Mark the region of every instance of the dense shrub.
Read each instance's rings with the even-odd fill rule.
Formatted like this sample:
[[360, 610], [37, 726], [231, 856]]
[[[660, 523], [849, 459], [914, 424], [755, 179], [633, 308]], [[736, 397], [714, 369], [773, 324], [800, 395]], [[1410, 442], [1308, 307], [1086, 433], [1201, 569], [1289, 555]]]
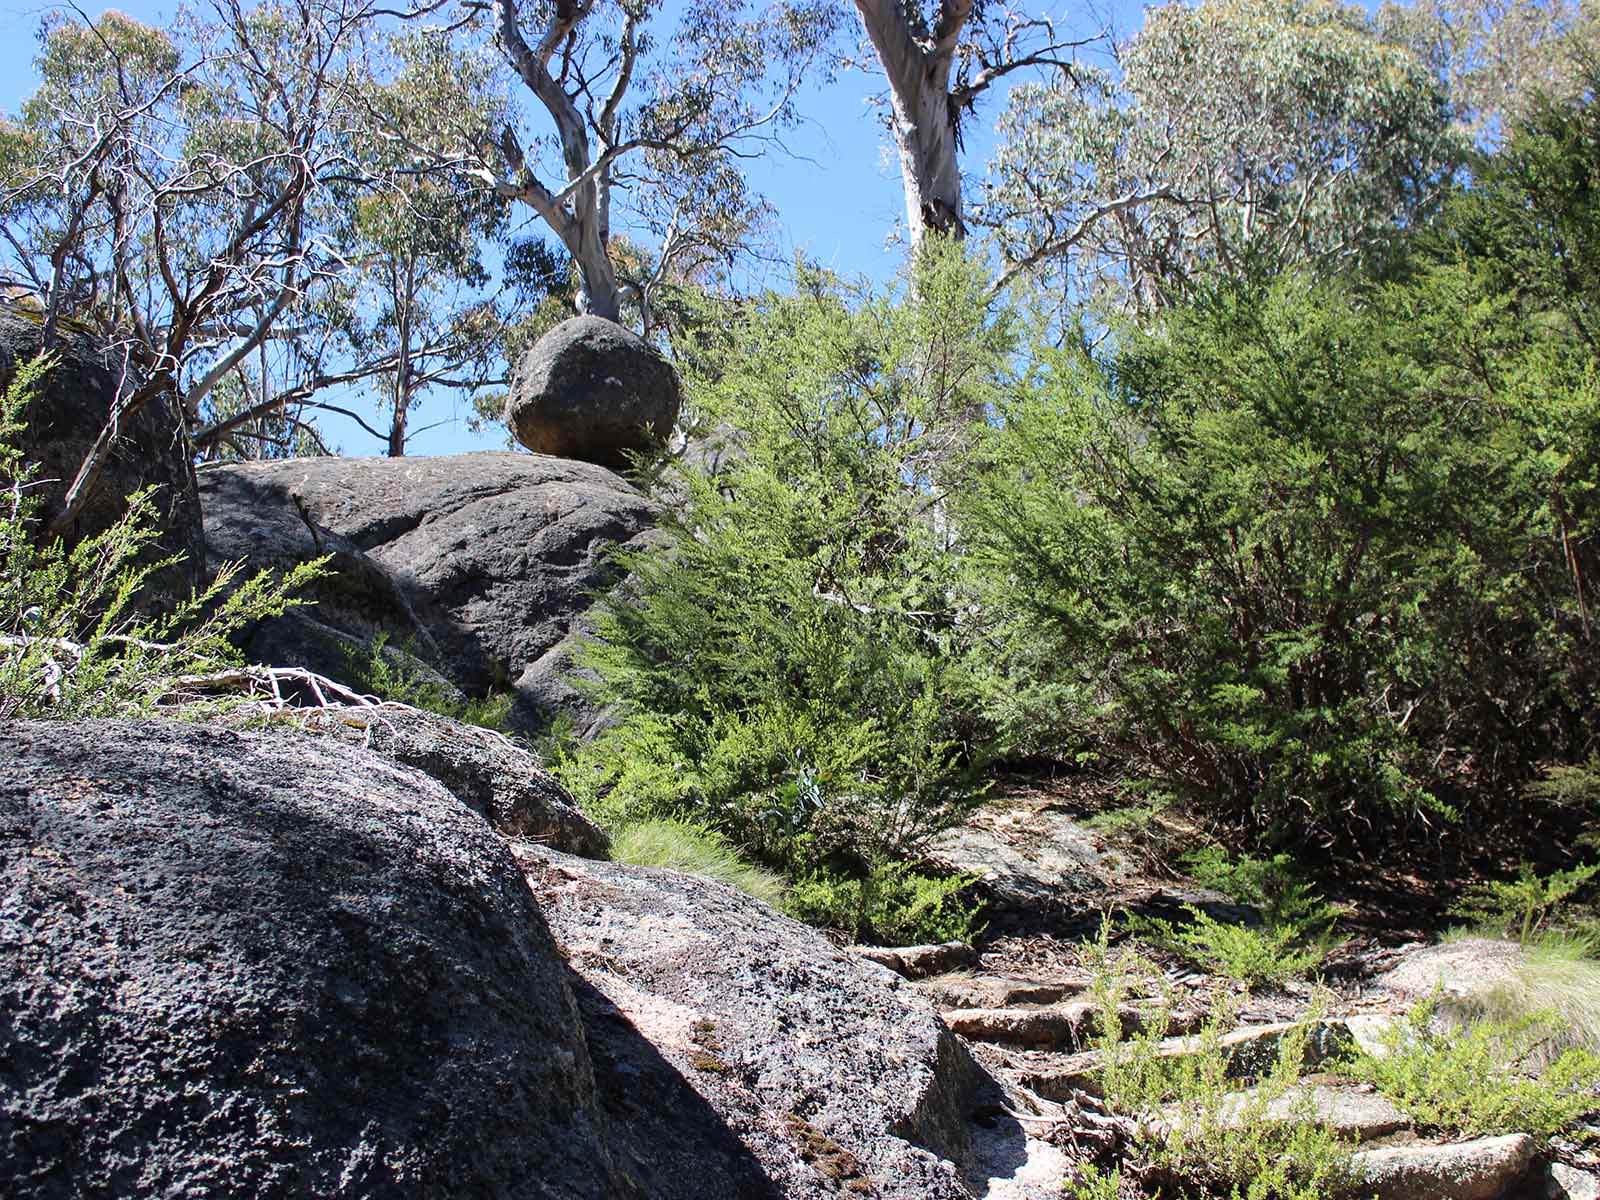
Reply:
[[1596, 660], [1585, 588], [1596, 561], [1596, 455], [1600, 418], [1592, 356], [1575, 355], [1567, 338], [1541, 337], [1483, 292], [1469, 267], [1439, 266], [1408, 280], [1381, 285], [1293, 278], [1213, 295], [1146, 334], [1129, 334], [1109, 363], [1071, 352], [1056, 356], [1042, 388], [1012, 406], [993, 446], [995, 474], [967, 508], [1028, 657], [1038, 636], [1052, 639], [1052, 682], [1071, 685], [1058, 715], [1064, 729], [1095, 730], [1167, 786], [1283, 834], [1312, 827], [1386, 827], [1394, 817], [1436, 817], [1464, 795], [1522, 781], [1540, 757], [1573, 754], [1587, 738]]
[[[1004, 321], [988, 317], [978, 272], [957, 254], [935, 251], [901, 295], [875, 299], [853, 296], [832, 280], [808, 274], [797, 296], [769, 296], [752, 305], [720, 343], [701, 347], [689, 395], [703, 422], [728, 443], [721, 469], [681, 464], [657, 485], [667, 513], [665, 544], [620, 556], [632, 579], [622, 594], [606, 602], [584, 662], [599, 675], [601, 698], [621, 713], [617, 725], [557, 765], [565, 782], [613, 820], [679, 816], [710, 825], [762, 862], [838, 895], [837, 880], [883, 880], [885, 865], [912, 855], [974, 802], [988, 738], [971, 677], [978, 654], [960, 562], [950, 549], [942, 495], [956, 477], [965, 421], [986, 408], [1011, 339]], [[868, 903], [819, 907], [852, 911], [853, 926]], [[868, 922], [876, 929], [895, 923], [881, 911]]]
[[1504, 1021], [1478, 1021], [1462, 1029], [1438, 1024], [1436, 1000], [1416, 1004], [1404, 1020], [1384, 1034], [1379, 1052], [1359, 1055], [1349, 1073], [1372, 1083], [1407, 1112], [1422, 1129], [1472, 1137], [1527, 1132], [1544, 1139], [1567, 1130], [1575, 1121], [1600, 1107], [1600, 1057], [1585, 1048], [1565, 1048], [1539, 1068], [1540, 1051], [1563, 1033], [1558, 1016], [1551, 1011]]

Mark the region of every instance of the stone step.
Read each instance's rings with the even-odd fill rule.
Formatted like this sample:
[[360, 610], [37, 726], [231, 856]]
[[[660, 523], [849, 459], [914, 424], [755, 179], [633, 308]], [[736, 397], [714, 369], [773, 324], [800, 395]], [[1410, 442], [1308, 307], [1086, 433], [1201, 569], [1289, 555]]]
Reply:
[[[1308, 1031], [1303, 1069], [1310, 1072], [1357, 1049], [1375, 1052], [1381, 1050], [1380, 1036], [1394, 1018], [1375, 1015], [1320, 1019]], [[1032, 1063], [1011, 1073], [1015, 1081], [1047, 1100], [1065, 1101], [1075, 1089], [1098, 1094], [1099, 1052], [1085, 1051], [1046, 1064]], [[1218, 1047], [1228, 1060], [1229, 1075], [1237, 1079], [1261, 1075], [1276, 1063], [1283, 1038], [1298, 1026], [1290, 1022], [1242, 1027], [1218, 1038]], [[1162, 1058], [1197, 1054], [1204, 1043], [1198, 1036], [1183, 1036], [1164, 1039], [1156, 1050]]]
[[977, 976], [961, 973], [948, 973], [919, 980], [917, 985], [940, 1009], [998, 1009], [1037, 1005], [1051, 1005], [1084, 992], [1092, 985], [1088, 979], [1078, 978], [1039, 980], [999, 976]]
[[[1088, 1044], [1098, 1033], [1098, 1006], [1088, 1001], [1069, 1004], [1029, 1008], [951, 1009], [942, 1012], [941, 1016], [952, 1031], [970, 1040], [1020, 1046], [1079, 1049]], [[1123, 1037], [1132, 1036], [1145, 1031], [1156, 1010], [1126, 1005], [1118, 1009]], [[1167, 1034], [1191, 1033], [1198, 1028], [1202, 1019], [1199, 1014], [1173, 1013], [1167, 1015]]]
[[972, 966], [978, 962], [978, 952], [969, 944], [961, 942], [901, 947], [853, 946], [848, 949], [860, 956], [885, 967], [909, 980], [915, 980]]
[[[1214, 1116], [1224, 1128], [1237, 1129], [1248, 1123], [1279, 1124], [1309, 1118], [1327, 1126], [1350, 1141], [1366, 1142], [1389, 1136], [1410, 1128], [1410, 1118], [1390, 1101], [1367, 1085], [1303, 1084], [1291, 1088], [1282, 1095], [1263, 1104], [1255, 1087], [1231, 1094], [1223, 1100]], [[1164, 1111], [1162, 1124], [1176, 1128], [1185, 1118], [1184, 1108], [1174, 1105]]]
[[1500, 1200], [1523, 1193], [1513, 1190], [1527, 1177], [1535, 1155], [1536, 1141], [1525, 1133], [1443, 1145], [1419, 1143], [1361, 1151], [1355, 1155], [1355, 1168], [1363, 1177], [1362, 1191], [1380, 1200]]

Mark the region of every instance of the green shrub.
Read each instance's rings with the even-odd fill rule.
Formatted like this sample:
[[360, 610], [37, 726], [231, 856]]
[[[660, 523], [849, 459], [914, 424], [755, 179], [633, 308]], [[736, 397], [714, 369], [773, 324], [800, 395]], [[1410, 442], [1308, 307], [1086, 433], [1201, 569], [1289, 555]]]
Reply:
[[1295, 877], [1293, 861], [1285, 854], [1266, 859], [1243, 856], [1233, 860], [1215, 848], [1207, 848], [1187, 856], [1184, 866], [1198, 881], [1258, 910], [1263, 924], [1256, 926], [1220, 922], [1195, 905], [1186, 906], [1190, 921], [1182, 925], [1154, 918], [1135, 922], [1135, 929], [1209, 972], [1223, 975], [1248, 987], [1275, 986], [1312, 973], [1325, 958], [1333, 923], [1340, 910], [1322, 899], [1307, 883]]
[[37, 540], [39, 502], [31, 493], [38, 465], [27, 462], [19, 446], [28, 404], [49, 363], [41, 358], [21, 368], [0, 400], [0, 564], [0, 721], [17, 718], [77, 719], [181, 710], [185, 695], [183, 677], [210, 674], [239, 662], [230, 638], [245, 626], [303, 602], [290, 597], [321, 572], [324, 560], [303, 564], [279, 579], [267, 572], [241, 580], [242, 563], [224, 564], [207, 588], [178, 602], [171, 611], [155, 617], [140, 617], [134, 603], [152, 574], [179, 560], [150, 561], [148, 551], [158, 535], [153, 491], [147, 490], [129, 496], [127, 512], [112, 527], [66, 551], [60, 538]]
[[465, 696], [449, 684], [429, 678], [409, 665], [407, 659], [415, 657], [407, 645], [398, 656], [390, 649], [388, 632], [380, 631], [364, 646], [359, 649], [345, 645], [340, 646], [345, 661], [343, 682], [361, 691], [470, 724], [506, 733], [510, 733], [509, 718], [515, 698], [511, 691], [494, 692], [482, 697]]
[[1288, 277], [1221, 287], [1144, 328], [1120, 330], [1101, 353], [1075, 348], [1043, 355], [1035, 384], [1004, 407], [984, 486], [970, 490], [962, 513], [987, 567], [992, 606], [1011, 615], [1009, 660], [1055, 687], [1060, 731], [1100, 730], [1108, 748], [1181, 797], [1289, 842], [1314, 834], [1394, 838], [1475, 803], [1491, 816], [1542, 761], [1573, 762], [1589, 754], [1600, 669], [1585, 590], [1600, 567], [1600, 326], [1593, 300], [1600, 282], [1600, 207], [1594, 200], [1600, 105], [1556, 109], [1476, 168], [1473, 186], [1450, 204], [1437, 232], [1415, 235], [1382, 279]]
[[817, 872], [795, 882], [789, 889], [786, 911], [806, 923], [838, 932], [856, 942], [896, 946], [954, 941], [970, 942], [981, 932], [979, 904], [962, 899], [962, 893], [973, 881], [965, 876], [938, 877], [920, 873], [905, 863], [895, 862], [873, 865], [863, 875]]
[[1379, 1052], [1359, 1055], [1347, 1068], [1352, 1075], [1370, 1081], [1425, 1129], [1466, 1136], [1484, 1136], [1525, 1132], [1547, 1138], [1568, 1129], [1576, 1120], [1600, 1107], [1600, 1056], [1581, 1047], [1564, 1050], [1540, 1070], [1533, 1069], [1545, 1045], [1562, 1034], [1560, 1019], [1550, 1012], [1503, 1021], [1477, 1021], [1464, 1028], [1436, 1023], [1437, 999], [1415, 1004], [1403, 1022], [1384, 1034]]
[[[1287, 1101], [1288, 1113], [1278, 1112], [1303, 1074], [1308, 1031], [1321, 1012], [1316, 1008], [1302, 1025], [1280, 1040], [1276, 1059], [1247, 1093], [1239, 1091], [1229, 1057], [1219, 1042], [1234, 1022], [1226, 1002], [1213, 1011], [1189, 1055], [1163, 1055], [1160, 1046], [1171, 1007], [1170, 995], [1138, 1034], [1124, 1041], [1120, 1013], [1133, 981], [1163, 980], [1159, 973], [1129, 956], [1111, 959], [1106, 927], [1089, 955], [1096, 972], [1091, 994], [1098, 1010], [1095, 1047], [1102, 1059], [1102, 1089], [1108, 1109], [1132, 1120], [1133, 1133], [1118, 1174], [1137, 1180], [1149, 1194], [1164, 1196], [1228, 1196], [1258, 1200], [1311, 1200], [1348, 1191], [1355, 1182], [1351, 1158], [1353, 1147], [1318, 1119], [1307, 1095]], [[1105, 1195], [1105, 1175], [1091, 1173], [1078, 1183], [1078, 1195]]]
[[783, 881], [776, 876], [744, 862], [726, 840], [714, 832], [683, 821], [651, 820], [622, 825], [609, 830], [612, 860], [643, 866], [662, 867], [715, 880], [733, 887], [774, 906], [782, 906], [785, 893]]
[[1450, 910], [1451, 914], [1473, 921], [1480, 929], [1502, 935], [1515, 936], [1522, 945], [1528, 945], [1558, 910], [1579, 893], [1600, 873], [1600, 862], [1542, 875], [1526, 863], [1522, 866], [1516, 879], [1472, 884]]
[[967, 604], [970, 593], [941, 522], [939, 492], [956, 470], [957, 429], [986, 405], [1011, 338], [981, 300], [981, 274], [957, 255], [936, 255], [905, 294], [865, 300], [821, 276], [804, 275], [800, 294], [754, 300], [723, 344], [708, 344], [691, 355], [690, 398], [705, 424], [725, 430], [733, 448], [719, 472], [682, 463], [658, 484], [670, 492], [663, 543], [619, 554], [628, 585], [598, 607], [596, 634], [580, 658], [600, 679], [593, 691], [619, 718], [589, 745], [571, 749], [555, 766], [564, 784], [607, 820], [678, 817], [714, 828], [761, 863], [797, 879], [873, 879], [968, 811], [982, 795], [981, 772], [993, 740], [972, 677], [988, 665]]
[[1492, 304], [1482, 309], [1459, 279], [1375, 288], [1286, 278], [1261, 291], [1224, 293], [1173, 314], [1155, 333], [1128, 336], [1111, 364], [1059, 355], [1041, 391], [1012, 407], [992, 449], [996, 469], [968, 506], [969, 520], [982, 533], [997, 604], [1015, 613], [1014, 640], [1054, 638], [1053, 671], [1075, 681], [1084, 706], [1061, 716], [1062, 727], [1098, 725], [1118, 751], [1173, 791], [1288, 841], [1314, 829], [1362, 832], [1383, 821], [1446, 814], [1459, 789], [1518, 779], [1544, 750], [1569, 747], [1570, 705], [1593, 672], [1578, 596], [1562, 550], [1562, 527], [1588, 540], [1600, 532], [1595, 485], [1600, 403], [1586, 375], [1520, 339]]

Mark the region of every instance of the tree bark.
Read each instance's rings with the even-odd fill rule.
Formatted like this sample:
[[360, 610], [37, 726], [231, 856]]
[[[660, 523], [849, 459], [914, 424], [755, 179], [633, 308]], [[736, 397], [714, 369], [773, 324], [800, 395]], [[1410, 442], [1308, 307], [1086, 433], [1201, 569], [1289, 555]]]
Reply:
[[899, 0], [855, 0], [859, 16], [889, 81], [894, 135], [901, 166], [906, 205], [908, 233], [913, 247], [920, 246], [931, 231], [960, 239], [965, 236], [958, 155], [960, 107], [949, 86], [960, 34], [972, 12], [972, 0], [941, 0], [938, 23], [929, 38], [918, 39]]

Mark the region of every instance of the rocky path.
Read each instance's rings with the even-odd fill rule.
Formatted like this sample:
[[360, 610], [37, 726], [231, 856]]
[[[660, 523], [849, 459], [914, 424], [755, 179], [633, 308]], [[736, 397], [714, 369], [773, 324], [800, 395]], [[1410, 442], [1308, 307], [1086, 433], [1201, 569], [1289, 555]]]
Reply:
[[[1140, 877], [1127, 860], [1050, 803], [1024, 796], [941, 843], [936, 853], [943, 865], [978, 875], [991, 908], [993, 933], [977, 949], [959, 944], [893, 949], [859, 948], [859, 952], [912, 982], [1005, 1090], [1004, 1105], [1027, 1132], [1026, 1152], [1005, 1154], [996, 1171], [979, 1146], [966, 1165], [966, 1183], [983, 1200], [1040, 1200], [1058, 1197], [1072, 1163], [1094, 1147], [1100, 1060], [1092, 979], [1082, 964], [1077, 942], [1112, 908], [1159, 911], [1197, 902], [1220, 913], [1229, 906], [1222, 897]], [[1311, 1028], [1302, 1085], [1261, 1112], [1251, 1104], [1251, 1081], [1275, 1061], [1280, 1041], [1310, 1005], [1310, 987], [1244, 1000], [1238, 1028], [1219, 1043], [1240, 1083], [1227, 1106], [1255, 1120], [1284, 1119], [1309, 1107], [1358, 1149], [1357, 1162], [1377, 1200], [1600, 1200], [1600, 1162], [1562, 1162], [1526, 1134], [1452, 1141], [1431, 1137], [1371, 1086], [1339, 1077], [1333, 1065], [1352, 1048], [1381, 1051], [1381, 1036], [1417, 993], [1418, 980], [1439, 978], [1438, 966], [1453, 969], [1465, 952], [1448, 946], [1401, 955], [1392, 948], [1342, 966], [1332, 1006]], [[1197, 1053], [1209, 1002], [1227, 984], [1178, 968], [1168, 972], [1166, 1005], [1151, 991], [1129, 995], [1118, 1011], [1125, 1038], [1164, 1020], [1159, 1053], [1175, 1056]]]

